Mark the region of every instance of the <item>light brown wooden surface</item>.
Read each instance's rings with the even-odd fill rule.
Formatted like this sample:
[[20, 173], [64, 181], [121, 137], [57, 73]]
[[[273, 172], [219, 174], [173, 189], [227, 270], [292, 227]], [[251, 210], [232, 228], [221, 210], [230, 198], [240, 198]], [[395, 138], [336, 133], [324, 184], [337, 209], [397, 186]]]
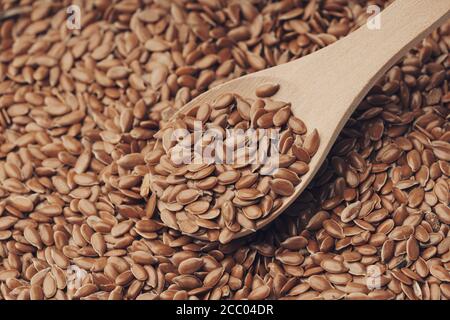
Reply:
[[[378, 79], [412, 47], [450, 17], [450, 0], [397, 0], [380, 13], [381, 25], [380, 30], [371, 30], [364, 25], [343, 39], [325, 48], [298, 60], [274, 67], [236, 79], [214, 88], [196, 98], [183, 107], [181, 111], [193, 105], [212, 101], [224, 92], [233, 92], [245, 97], [255, 97], [255, 88], [268, 82], [281, 84], [281, 88], [273, 98], [292, 103], [293, 113], [305, 122], [309, 130], [317, 128], [321, 141], [319, 149], [310, 164], [310, 171], [302, 177], [302, 182], [297, 186], [294, 194], [285, 201], [283, 206], [271, 214], [269, 218], [258, 223], [258, 230], [273, 220], [289, 206], [301, 193], [313, 178], [351, 114]], [[236, 234], [236, 238], [252, 233], [247, 230]]]

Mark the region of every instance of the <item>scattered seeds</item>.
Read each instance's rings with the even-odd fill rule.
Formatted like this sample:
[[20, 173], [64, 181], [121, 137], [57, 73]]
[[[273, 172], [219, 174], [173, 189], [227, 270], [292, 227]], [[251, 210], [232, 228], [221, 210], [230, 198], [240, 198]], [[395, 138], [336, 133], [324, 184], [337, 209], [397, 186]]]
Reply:
[[[377, 82], [347, 123], [313, 182], [294, 204], [270, 226], [244, 239], [232, 242], [233, 234], [244, 227], [250, 229], [281, 205], [282, 200], [272, 189], [272, 180], [283, 179], [294, 185], [307, 171], [320, 139], [301, 119], [292, 117], [289, 103], [277, 100], [278, 84], [266, 82], [253, 97], [240, 97], [230, 92], [188, 114], [186, 126], [194, 120], [221, 128], [282, 128], [282, 170], [263, 177], [257, 167], [203, 166], [175, 167], [168, 161], [166, 149], [173, 147], [165, 138], [161, 148], [157, 131], [170, 126], [173, 114], [196, 95], [238, 76], [305, 56], [347, 35], [365, 22], [367, 1], [324, 1], [310, 1], [299, 7], [296, 2], [232, 1], [171, 2], [157, 1], [118, 1], [109, 3], [107, 8], [79, 2], [84, 17], [81, 30], [66, 29], [66, 7], [60, 2], [33, 1], [29, 9], [17, 13], [15, 1], [0, 1], [0, 10], [6, 17], [0, 24], [0, 300], [33, 299], [140, 299], [450, 299], [449, 268], [449, 128], [448, 51], [449, 21], [432, 33]], [[223, 172], [237, 172], [229, 184], [217, 179]], [[80, 286], [70, 286], [74, 270], [84, 278]], [[182, 234], [201, 231], [214, 243]], [[182, 209], [194, 203], [191, 213]]]

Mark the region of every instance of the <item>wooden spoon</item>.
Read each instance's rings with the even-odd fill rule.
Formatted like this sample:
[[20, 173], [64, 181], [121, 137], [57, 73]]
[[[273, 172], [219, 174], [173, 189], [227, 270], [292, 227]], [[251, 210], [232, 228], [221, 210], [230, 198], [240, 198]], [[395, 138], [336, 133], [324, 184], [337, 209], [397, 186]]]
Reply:
[[[380, 30], [371, 30], [365, 25], [341, 40], [312, 54], [297, 60], [244, 76], [215, 87], [192, 100], [177, 112], [172, 119], [194, 105], [212, 101], [223, 93], [232, 92], [244, 97], [254, 97], [256, 88], [267, 83], [280, 83], [280, 89], [274, 97], [274, 99], [291, 102], [293, 114], [303, 120], [309, 129], [317, 128], [320, 136], [320, 147], [311, 161], [309, 172], [302, 177], [302, 182], [297, 186], [293, 195], [285, 199], [283, 205], [264, 220], [260, 220], [257, 224], [258, 230], [272, 221], [287, 208], [302, 192], [310, 182], [322, 164], [341, 130], [355, 109], [380, 77], [412, 47], [434, 30], [450, 16], [450, 0], [397, 0], [377, 16], [380, 20]], [[250, 234], [251, 230], [242, 230], [233, 237], [237, 238]], [[200, 238], [207, 239], [206, 235], [201, 235]]]

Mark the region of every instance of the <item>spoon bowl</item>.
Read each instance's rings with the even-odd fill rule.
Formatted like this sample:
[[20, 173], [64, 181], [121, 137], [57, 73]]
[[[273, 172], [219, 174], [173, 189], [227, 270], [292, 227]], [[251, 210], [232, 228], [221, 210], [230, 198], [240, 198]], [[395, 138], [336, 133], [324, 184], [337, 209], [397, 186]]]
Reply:
[[[299, 90], [298, 86], [295, 82], [284, 79], [274, 75], [273, 71], [279, 70], [280, 67], [275, 67], [252, 74], [241, 77], [230, 81], [213, 88], [192, 100], [175, 113], [172, 117], [173, 120], [180, 114], [195, 106], [205, 103], [210, 103], [225, 93], [237, 93], [243, 97], [256, 98], [255, 90], [263, 84], [272, 83], [280, 84], [280, 88], [276, 94], [270, 97], [275, 100], [289, 102], [291, 105], [291, 109], [295, 116], [305, 121], [308, 127], [308, 132], [316, 128], [319, 132], [321, 140], [322, 138], [321, 132], [325, 132], [329, 126], [320, 121], [307, 104], [304, 104], [297, 100], [291, 100], [294, 94]], [[261, 229], [270, 223], [293, 203], [309, 184], [319, 169], [333, 143], [326, 144], [321, 142], [317, 152], [309, 163], [310, 170], [305, 174], [301, 176], [301, 181], [295, 188], [293, 196], [283, 198], [283, 205], [265, 218], [257, 221], [256, 226], [257, 230]], [[235, 238], [239, 238], [255, 232], [249, 229], [245, 229], [235, 234]], [[208, 240], [207, 234], [195, 235], [190, 235], [203, 240]]]

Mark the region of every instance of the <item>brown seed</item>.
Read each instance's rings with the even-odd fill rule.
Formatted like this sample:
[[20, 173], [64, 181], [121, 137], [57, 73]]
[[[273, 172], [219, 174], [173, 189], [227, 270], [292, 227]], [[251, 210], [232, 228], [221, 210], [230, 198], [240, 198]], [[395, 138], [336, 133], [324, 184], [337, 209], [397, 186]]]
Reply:
[[416, 261], [420, 254], [420, 249], [416, 239], [412, 236], [411, 235], [406, 244], [406, 250], [408, 258], [412, 261]]
[[312, 275], [314, 276], [309, 277], [308, 281], [311, 287], [312, 288], [317, 291], [321, 292], [326, 290], [331, 289], [331, 285], [329, 282], [325, 277], [317, 275]]
[[359, 214], [361, 209], [361, 202], [359, 201], [356, 202], [351, 204], [344, 209], [341, 213], [340, 217], [342, 222], [347, 223], [358, 217]]
[[314, 129], [311, 134], [308, 134], [305, 139], [303, 144], [303, 148], [307, 151], [310, 156], [314, 156], [314, 155], [317, 151], [319, 146], [320, 140], [318, 132], [316, 129]]
[[38, 232], [36, 229], [30, 227], [26, 227], [23, 232], [23, 234], [26, 240], [32, 245], [40, 249], [42, 246], [42, 241]]
[[381, 249], [381, 258], [383, 262], [387, 262], [393, 257], [394, 253], [394, 242], [391, 240], [386, 240], [383, 245]]
[[136, 251], [131, 254], [131, 257], [135, 263], [138, 263], [144, 265], [153, 264], [157, 262], [156, 258], [150, 253], [148, 252], [143, 251], [139, 250], [141, 251]]
[[305, 134], [307, 130], [306, 127], [305, 123], [300, 119], [294, 116], [291, 116], [288, 121], [288, 125], [292, 130], [295, 133], [300, 135]]
[[183, 205], [186, 205], [197, 200], [201, 193], [195, 190], [190, 189], [186, 189], [186, 190], [181, 191], [176, 197], [177, 202]]
[[397, 241], [404, 240], [408, 239], [411, 234], [412, 234], [414, 230], [413, 227], [409, 226], [400, 226], [402, 227], [397, 227], [389, 234], [389, 238], [390, 238]]
[[290, 104], [282, 101], [278, 101], [270, 99], [266, 99], [265, 102], [264, 109], [270, 113], [273, 113], [286, 106]]
[[9, 279], [17, 278], [19, 276], [19, 272], [16, 270], [3, 270], [1, 271], [0, 272], [0, 281], [5, 281]]
[[178, 267], [178, 272], [181, 274], [192, 274], [198, 270], [202, 267], [204, 263], [202, 259], [198, 258], [191, 258], [186, 260], [182, 261]]
[[160, 230], [162, 227], [159, 223], [153, 220], [140, 220], [136, 222], [136, 229], [143, 232], [154, 232]]
[[153, 38], [155, 39], [149, 39], [145, 44], [145, 48], [150, 51], [155, 52], [160, 52], [165, 51], [169, 49], [169, 45], [164, 41], [161, 39]]
[[211, 113], [211, 109], [209, 105], [207, 104], [202, 104], [199, 108], [196, 115], [197, 120], [202, 121], [200, 122], [205, 122], [208, 120]]
[[213, 106], [216, 109], [220, 109], [225, 108], [229, 106], [233, 103], [235, 99], [233, 94], [227, 93], [222, 95], [214, 101]]
[[255, 205], [250, 205], [252, 206], [247, 206], [242, 209], [243, 212], [246, 217], [252, 220], [255, 220], [260, 218], [263, 214], [263, 213], [259, 206]]
[[125, 221], [121, 222], [113, 227], [111, 230], [111, 234], [115, 237], [119, 237], [123, 235], [129, 231], [133, 225], [134, 224], [133, 221], [127, 220], [129, 221]]
[[255, 189], [244, 188], [236, 191], [236, 196], [241, 199], [244, 200], [254, 200], [264, 196], [265, 195]]
[[263, 114], [258, 117], [256, 122], [258, 127], [259, 127], [263, 129], [267, 129], [273, 126], [273, 122], [274, 114], [273, 112], [268, 112]]
[[430, 273], [435, 277], [441, 281], [446, 282], [450, 282], [450, 273], [443, 267], [439, 265], [432, 265], [430, 268]]
[[329, 219], [324, 221], [323, 222], [323, 226], [326, 232], [331, 236], [335, 238], [342, 239], [344, 238], [344, 233], [342, 228], [336, 221]]
[[30, 287], [30, 299], [33, 300], [43, 300], [44, 298], [44, 293], [41, 287], [36, 285], [34, 285]]
[[94, 205], [93, 203], [88, 200], [84, 199], [81, 199], [78, 203], [78, 210], [83, 214], [87, 216], [93, 216], [97, 214], [97, 210]]
[[248, 300], [262, 300], [266, 298], [270, 295], [270, 287], [266, 285], [263, 285], [253, 290], [248, 296]]
[[56, 283], [53, 277], [50, 272], [48, 272], [45, 277], [42, 285], [44, 296], [47, 298], [51, 298], [55, 295], [57, 290]]
[[273, 123], [276, 127], [280, 127], [286, 124], [289, 119], [290, 119], [291, 113], [290, 107], [284, 107], [277, 111], [273, 116]]
[[222, 276], [224, 271], [223, 267], [219, 267], [210, 271], [206, 276], [203, 281], [204, 286], [210, 288], [214, 287], [220, 279]]
[[209, 202], [200, 200], [191, 203], [186, 206], [185, 209], [187, 212], [198, 215], [205, 213], [209, 208], [210, 205]]
[[299, 265], [304, 261], [304, 257], [299, 253], [295, 252], [283, 252], [285, 253], [278, 254], [276, 257], [277, 261], [278, 260], [285, 265], [291, 266], [295, 266]]
[[408, 197], [408, 203], [410, 207], [414, 208], [420, 205], [422, 202], [424, 198], [424, 190], [420, 187], [413, 189], [410, 193]]
[[279, 90], [280, 86], [279, 84], [265, 84], [261, 86], [260, 86], [256, 89], [255, 93], [257, 97], [264, 98], [272, 96]]
[[240, 98], [239, 98], [235, 101], [237, 101], [237, 110], [241, 118], [245, 120], [250, 120], [250, 110], [251, 108], [249, 103], [248, 103], [244, 100]]
[[217, 178], [219, 182], [220, 183], [226, 185], [234, 183], [238, 181], [240, 177], [240, 173], [241, 172], [232, 170], [233, 171], [226, 171], [219, 175]]
[[437, 204], [435, 207], [435, 211], [440, 221], [447, 224], [450, 224], [450, 207], [447, 206], [443, 204]]
[[18, 210], [22, 212], [29, 212], [33, 210], [34, 206], [33, 202], [28, 198], [27, 197], [19, 196], [14, 196], [9, 199], [12, 206]]
[[97, 232], [92, 235], [90, 240], [91, 244], [95, 251], [99, 256], [103, 256], [103, 255], [106, 251], [106, 244], [102, 234], [101, 234]]
[[74, 299], [78, 299], [83, 298], [97, 291], [97, 286], [94, 284], [86, 284], [82, 286], [75, 292], [75, 293], [73, 297]]
[[125, 169], [133, 169], [135, 166], [145, 164], [144, 159], [142, 155], [138, 153], [131, 153], [133, 154], [128, 154], [124, 156], [118, 160], [117, 164]]
[[342, 273], [347, 271], [349, 269], [347, 268], [346, 268], [342, 262], [332, 259], [324, 259], [320, 264], [322, 268], [328, 272], [333, 273]]
[[258, 178], [259, 178], [257, 174], [246, 174], [248, 175], [241, 176], [241, 177], [235, 184], [236, 189], [249, 188], [256, 182], [257, 182]]
[[178, 222], [179, 229], [183, 232], [188, 234], [192, 234], [196, 233], [199, 229], [199, 221], [185, 220], [183, 220]]
[[209, 190], [213, 188], [217, 183], [218, 181], [217, 177], [211, 177], [208, 177], [202, 180], [197, 183], [197, 187], [202, 190]]
[[300, 182], [301, 181], [297, 174], [295, 172], [285, 168], [279, 168], [274, 172], [273, 177], [290, 181], [293, 185], [298, 185]]
[[294, 192], [294, 188], [293, 184], [289, 180], [283, 179], [277, 178], [279, 179], [274, 179], [272, 180], [270, 185], [272, 190], [277, 194], [281, 195], [282, 196], [289, 196], [293, 194]]
[[293, 236], [295, 237], [291, 237], [282, 242], [281, 245], [285, 248], [291, 250], [299, 250], [305, 248], [308, 242], [308, 241], [305, 237], [301, 236]]

